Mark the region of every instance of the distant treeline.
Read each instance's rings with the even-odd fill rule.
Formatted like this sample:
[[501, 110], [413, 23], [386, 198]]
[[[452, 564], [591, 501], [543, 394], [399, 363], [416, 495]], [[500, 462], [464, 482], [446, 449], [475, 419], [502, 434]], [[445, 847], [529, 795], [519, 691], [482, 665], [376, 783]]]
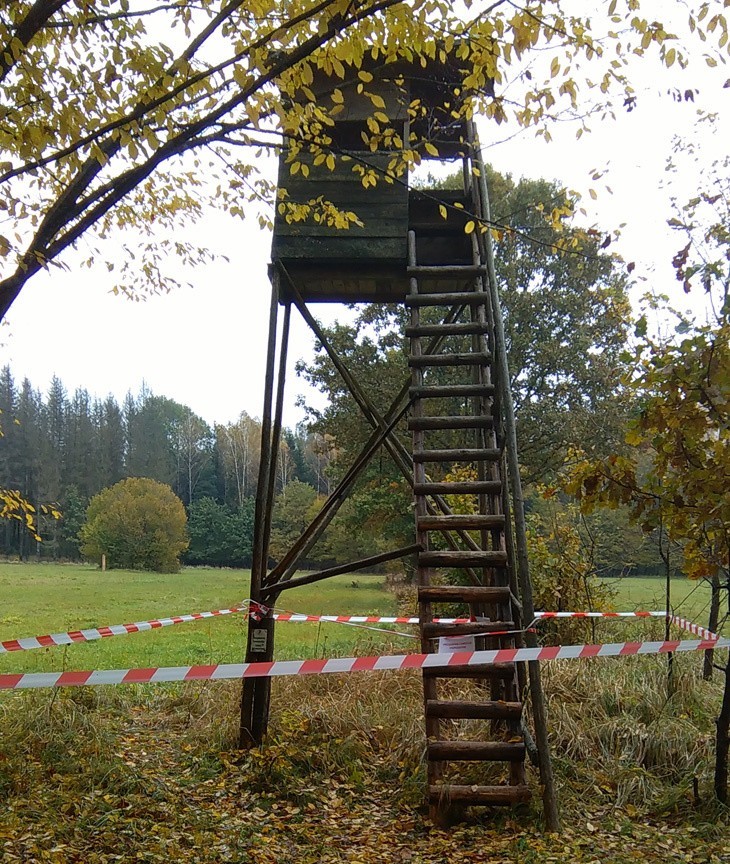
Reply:
[[[0, 488], [19, 490], [34, 507], [55, 502], [63, 514], [60, 520], [38, 515], [42, 543], [36, 542], [20, 521], [0, 521], [0, 555], [74, 560], [79, 556], [77, 534], [92, 496], [126, 477], [147, 477], [170, 485], [188, 510], [191, 545], [186, 555], [187, 562], [244, 566], [250, 563], [255, 487], [259, 464], [260, 422], [243, 411], [236, 423], [210, 426], [188, 407], [144, 389], [135, 397], [130, 392], [120, 406], [113, 396], [94, 398], [83, 388], [70, 394], [55, 376], [44, 395], [26, 378], [18, 385], [7, 365], [0, 374]], [[328, 491], [327, 467], [331, 445], [323, 436], [309, 433], [302, 427], [284, 431], [278, 463], [277, 492], [296, 479], [308, 487], [314, 499]]]

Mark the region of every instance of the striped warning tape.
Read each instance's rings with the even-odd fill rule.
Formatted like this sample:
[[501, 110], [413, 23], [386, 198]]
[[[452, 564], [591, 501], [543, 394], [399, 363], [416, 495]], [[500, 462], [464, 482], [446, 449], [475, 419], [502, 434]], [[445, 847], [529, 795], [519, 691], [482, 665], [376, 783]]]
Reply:
[[[420, 620], [417, 616], [405, 617], [363, 616], [344, 616], [310, 615], [295, 613], [276, 613], [271, 616], [276, 621], [303, 622], [363, 623], [402, 624], [418, 624]], [[535, 619], [568, 618], [613, 618], [636, 617], [642, 618], [653, 617], [666, 618], [666, 611], [605, 612], [535, 612]], [[473, 619], [467, 618], [434, 618], [434, 623], [468, 623]]]
[[152, 630], [176, 624], [245, 612], [247, 608], [237, 607], [149, 620], [129, 624], [115, 625], [104, 627], [83, 629], [40, 636], [17, 639], [0, 642], [0, 654], [10, 652], [62, 645], [66, 645], [96, 640], [113, 636], [123, 635]]
[[695, 651], [730, 647], [730, 638], [720, 638], [715, 640], [689, 641], [631, 642], [602, 644], [489, 650], [448, 654], [417, 654], [235, 664], [42, 673], [0, 674], [0, 689], [26, 689], [77, 686], [179, 682], [198, 680], [217, 680], [368, 671], [391, 671], [409, 669], [429, 669], [513, 662], [634, 656]]
[[[16, 651], [30, 651], [36, 648], [49, 648], [55, 645], [72, 645], [79, 642], [89, 642], [114, 636], [127, 636], [131, 633], [140, 633], [190, 621], [200, 621], [206, 618], [217, 618], [224, 615], [248, 614], [250, 610], [248, 603], [226, 609], [216, 609], [211, 612], [194, 612], [188, 615], [173, 615], [168, 618], [153, 618], [148, 621], [137, 621], [133, 624], [113, 624], [108, 627], [91, 627], [59, 633], [50, 633], [45, 636], [31, 636], [21, 639], [9, 639], [0, 643], [0, 655]], [[271, 617], [276, 621], [329, 623], [342, 624], [419, 624], [419, 617], [411, 616], [363, 615], [308, 615], [291, 612], [276, 612]], [[558, 618], [666, 618], [666, 612], [640, 612], [535, 612], [535, 619]], [[471, 618], [434, 618], [434, 624], [466, 624]], [[703, 638], [713, 638], [709, 630], [692, 629], [695, 625], [685, 627]], [[256, 604], [264, 612], [269, 611]], [[676, 624], [686, 619], [677, 619]]]
[[[94, 628], [88, 628], [40, 636], [0, 641], [0, 654], [93, 641], [114, 636], [143, 632], [178, 624], [234, 614], [249, 614], [250, 606], [245, 602], [239, 606], [211, 611], [154, 619], [132, 623]], [[275, 621], [300, 623], [305, 622], [359, 624], [398, 624], [417, 625], [420, 618], [413, 616], [398, 616], [316, 615], [282, 612], [271, 615]], [[666, 617], [666, 613], [654, 611], [614, 612], [580, 612], [535, 612], [536, 619], [564, 618], [587, 618]], [[434, 618], [434, 623], [467, 623], [472, 620], [468, 618]], [[704, 638], [712, 638], [708, 631], [691, 630]], [[266, 613], [267, 609], [257, 604], [257, 608]]]
[[710, 640], [719, 639], [719, 635], [687, 619], [674, 615], [670, 616], [670, 617], [670, 622], [687, 631], [699, 636], [703, 639]]

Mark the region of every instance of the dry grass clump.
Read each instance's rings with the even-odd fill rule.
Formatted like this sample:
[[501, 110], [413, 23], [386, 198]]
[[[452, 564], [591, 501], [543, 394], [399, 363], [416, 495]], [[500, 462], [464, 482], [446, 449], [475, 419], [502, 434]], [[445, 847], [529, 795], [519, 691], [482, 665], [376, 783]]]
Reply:
[[714, 719], [719, 709], [720, 687], [700, 679], [700, 657], [677, 655], [674, 661], [672, 687], [667, 684], [667, 657], [631, 657], [550, 663], [543, 667], [544, 686], [549, 700], [550, 732], [555, 759], [566, 792], [580, 796], [590, 789], [609, 797], [618, 807], [628, 803], [638, 807], [667, 808], [693, 796], [695, 781], [701, 793], [710, 796], [711, 776], [714, 754]]

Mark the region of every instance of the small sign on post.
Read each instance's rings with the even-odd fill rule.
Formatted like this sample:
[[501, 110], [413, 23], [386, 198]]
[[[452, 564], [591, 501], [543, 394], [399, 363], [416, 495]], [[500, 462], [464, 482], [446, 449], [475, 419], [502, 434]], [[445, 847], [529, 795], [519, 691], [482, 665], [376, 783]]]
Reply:
[[255, 653], [264, 653], [267, 648], [267, 630], [262, 628], [257, 628], [252, 630], [250, 644], [250, 650]]

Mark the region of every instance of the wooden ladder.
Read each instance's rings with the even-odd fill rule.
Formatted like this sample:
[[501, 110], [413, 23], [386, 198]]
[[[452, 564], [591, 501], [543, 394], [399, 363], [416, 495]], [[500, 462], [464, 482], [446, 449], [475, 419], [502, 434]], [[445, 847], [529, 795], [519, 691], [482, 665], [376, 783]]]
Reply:
[[[410, 341], [412, 415], [408, 423], [412, 433], [416, 532], [421, 551], [418, 555], [418, 605], [423, 653], [436, 651], [441, 637], [474, 636], [476, 648], [514, 647], [520, 609], [510, 577], [514, 570], [503, 506], [503, 462], [495, 427], [495, 393], [490, 374], [492, 340], [485, 268], [474, 240], [472, 264], [418, 265], [415, 232], [408, 232], [410, 326], [405, 329]], [[477, 666], [436, 667], [423, 670], [430, 815], [440, 825], [451, 823], [466, 806], [513, 805], [530, 800], [525, 778], [525, 745], [521, 727], [522, 705], [516, 665], [508, 663]], [[442, 496], [463, 495], [461, 508], [474, 512], [453, 512]], [[441, 339], [440, 353], [423, 353], [423, 341]], [[472, 619], [464, 623], [435, 623], [434, 616]], [[448, 477], [456, 465], [466, 468], [465, 476]]]

